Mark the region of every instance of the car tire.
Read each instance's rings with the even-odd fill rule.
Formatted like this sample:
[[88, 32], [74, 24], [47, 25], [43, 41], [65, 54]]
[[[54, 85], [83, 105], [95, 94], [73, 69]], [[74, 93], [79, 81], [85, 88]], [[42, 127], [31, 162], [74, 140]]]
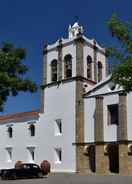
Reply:
[[1, 179], [3, 180], [7, 180], [8, 178], [6, 175], [6, 171], [4, 171], [1, 175]]
[[41, 172], [39, 172], [37, 176], [39, 178], [43, 178], [43, 173]]
[[7, 179], [3, 173], [1, 176], [1, 178], [2, 180], [6, 180]]
[[17, 173], [12, 173], [11, 179], [16, 180], [17, 179], [16, 174]]

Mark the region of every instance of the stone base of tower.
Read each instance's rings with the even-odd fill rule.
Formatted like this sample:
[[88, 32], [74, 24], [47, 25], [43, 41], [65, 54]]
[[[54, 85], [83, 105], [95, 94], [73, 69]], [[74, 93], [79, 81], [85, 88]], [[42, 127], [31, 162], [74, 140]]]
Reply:
[[128, 144], [124, 143], [118, 143], [120, 144], [114, 143], [105, 144], [101, 143], [103, 144], [89, 145], [86, 147], [88, 147], [88, 151], [86, 154], [85, 150], [84, 152], [86, 145], [77, 145], [76, 148], [77, 157], [76, 160], [76, 172], [78, 173], [92, 175], [124, 175], [122, 176], [132, 175], [132, 153], [129, 153], [128, 150]]
[[78, 173], [82, 173], [80, 174], [86, 173], [86, 174], [90, 173], [88, 161], [88, 159], [87, 155], [84, 154], [84, 146], [80, 145], [77, 145], [76, 150], [76, 172]]
[[132, 158], [130, 164], [129, 162], [129, 157], [132, 157], [132, 156], [129, 156], [128, 153], [128, 145], [126, 144], [121, 143], [120, 145], [119, 143], [119, 174], [122, 175], [127, 175], [132, 174]]
[[132, 153], [128, 154], [128, 174], [131, 175], [132, 175]]
[[[107, 156], [104, 155], [104, 145], [96, 145], [91, 144], [91, 145], [83, 146], [78, 145], [76, 148], [77, 157], [76, 162], [77, 160], [76, 165], [77, 166], [76, 169], [77, 173], [82, 173], [92, 175], [105, 175], [109, 174], [108, 169], [108, 160]], [[87, 148], [87, 153], [86, 150], [86, 146]]]
[[104, 145], [99, 145], [101, 144], [97, 145], [96, 146], [95, 150], [96, 148], [96, 174], [101, 175], [105, 175], [109, 174], [109, 162], [108, 158], [104, 153]]

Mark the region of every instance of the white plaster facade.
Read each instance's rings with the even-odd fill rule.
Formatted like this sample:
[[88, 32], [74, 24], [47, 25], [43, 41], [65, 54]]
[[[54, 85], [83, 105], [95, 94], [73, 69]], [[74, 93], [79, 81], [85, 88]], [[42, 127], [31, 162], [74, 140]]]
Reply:
[[[58, 52], [57, 48], [59, 41], [51, 45], [47, 45], [47, 72], [43, 75], [46, 75], [46, 86], [44, 89], [44, 113], [38, 113], [37, 117], [28, 117], [15, 119], [15, 117], [11, 119], [6, 117], [0, 120], [0, 168], [12, 168], [17, 160], [21, 160], [25, 162], [34, 162], [39, 164], [43, 160], [48, 160], [51, 164], [51, 170], [54, 172], [76, 172], [76, 146], [72, 143], [75, 143], [76, 131], [75, 133], [76, 123], [76, 91], [76, 80], [72, 79], [77, 76], [76, 71], [76, 47], [75, 40], [81, 28], [81, 33], [83, 33], [83, 28], [76, 24], [73, 30], [71, 26], [69, 29], [73, 33], [75, 30], [75, 34], [69, 33], [69, 39], [62, 39], [62, 81], [52, 84], [51, 77], [51, 61], [55, 59], [58, 60]], [[97, 57], [95, 62], [94, 59], [94, 48], [93, 50], [94, 39], [90, 40], [83, 35], [81, 35], [84, 41], [83, 54], [83, 59], [82, 63], [84, 70], [84, 75], [81, 77], [85, 78], [85, 82], [83, 81], [85, 97], [84, 98], [84, 143], [94, 143], [94, 136], [95, 107], [95, 98], [98, 94], [104, 96], [103, 106], [104, 105], [103, 111], [104, 117], [104, 141], [109, 142], [117, 140], [117, 125], [108, 125], [107, 120], [107, 106], [111, 104], [118, 104], [119, 100], [118, 94], [121, 89], [116, 87], [112, 92], [109, 87], [110, 79], [106, 77], [106, 64], [105, 49], [100, 47], [96, 41], [96, 46], [98, 49], [96, 55]], [[72, 75], [71, 80], [64, 80], [64, 57], [68, 54], [72, 55]], [[128, 119], [128, 140], [132, 140], [132, 136], [131, 132], [132, 128], [132, 110], [131, 106], [132, 102], [132, 96], [131, 92], [128, 96], [128, 109], [127, 113]], [[94, 76], [94, 62], [96, 63], [96, 67], [99, 60], [102, 64], [102, 81], [95, 85]], [[92, 58], [92, 80], [87, 80], [87, 57], [89, 54]], [[35, 136], [31, 136], [29, 132], [29, 126], [32, 122], [35, 126]], [[13, 134], [12, 138], [9, 138], [7, 130], [8, 126], [12, 126], [13, 130]], [[60, 131], [58, 127], [56, 120], [59, 120], [61, 124]], [[32, 149], [34, 153], [34, 160], [30, 158]], [[9, 152], [11, 149], [11, 156]], [[57, 157], [57, 150], [59, 154]]]

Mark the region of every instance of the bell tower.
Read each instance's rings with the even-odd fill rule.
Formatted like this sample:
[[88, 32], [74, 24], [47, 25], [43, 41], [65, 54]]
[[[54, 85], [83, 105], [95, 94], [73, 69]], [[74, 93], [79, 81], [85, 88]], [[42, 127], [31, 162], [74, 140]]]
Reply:
[[[53, 164], [53, 170], [67, 170], [71, 169], [79, 172], [83, 171], [85, 163], [82, 144], [84, 143], [84, 103], [83, 94], [89, 90], [98, 82], [104, 79], [106, 75], [106, 64], [105, 49], [98, 45], [98, 44], [93, 38], [91, 40], [84, 36], [84, 31], [83, 27], [78, 24], [78, 22], [73, 23], [75, 24], [69, 26], [68, 31], [68, 38], [64, 38], [58, 39], [55, 43], [51, 44], [46, 44], [43, 51], [44, 58], [43, 65], [44, 76], [43, 77], [43, 87], [41, 105], [41, 109], [43, 120], [47, 117], [46, 122], [47, 125], [51, 126], [51, 132], [53, 132], [55, 120], [59, 120], [62, 124], [62, 136], [58, 137], [52, 135], [50, 138], [51, 143], [49, 143], [51, 147], [52, 153], [54, 148], [51, 146], [55, 144], [55, 150], [59, 150], [59, 153], [62, 154], [62, 161], [59, 165], [57, 164]], [[48, 159], [53, 163], [54, 157]], [[98, 64], [100, 61], [100, 66], [98, 69]]]
[[[43, 66], [44, 66], [43, 72], [44, 70], [43, 81], [43, 85], [48, 84], [55, 82], [64, 81], [62, 80], [67, 79], [78, 76], [77, 68], [76, 53], [77, 44], [76, 44], [79, 39], [83, 42], [83, 60], [80, 65], [80, 69], [82, 66], [84, 71], [83, 74], [81, 72], [81, 76], [90, 81], [95, 83], [100, 82], [100, 81], [105, 79], [106, 75], [106, 63], [105, 48], [103, 48], [97, 43], [95, 39], [88, 39], [88, 38], [84, 36], [84, 31], [83, 26], [80, 26], [76, 21], [73, 25], [69, 25], [68, 32], [68, 38], [62, 38], [58, 39], [55, 43], [51, 44], [46, 44], [43, 51], [44, 57], [44, 62]], [[66, 77], [66, 73], [70, 73], [69, 76]]]

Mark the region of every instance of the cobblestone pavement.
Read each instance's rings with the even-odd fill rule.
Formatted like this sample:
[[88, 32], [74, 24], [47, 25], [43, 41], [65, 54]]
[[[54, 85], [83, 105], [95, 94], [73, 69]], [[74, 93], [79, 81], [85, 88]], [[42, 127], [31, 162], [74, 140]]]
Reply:
[[0, 180], [0, 184], [132, 184], [132, 176], [88, 176], [84, 175], [70, 174], [51, 174], [46, 178], [40, 179], [36, 179], [18, 180]]

